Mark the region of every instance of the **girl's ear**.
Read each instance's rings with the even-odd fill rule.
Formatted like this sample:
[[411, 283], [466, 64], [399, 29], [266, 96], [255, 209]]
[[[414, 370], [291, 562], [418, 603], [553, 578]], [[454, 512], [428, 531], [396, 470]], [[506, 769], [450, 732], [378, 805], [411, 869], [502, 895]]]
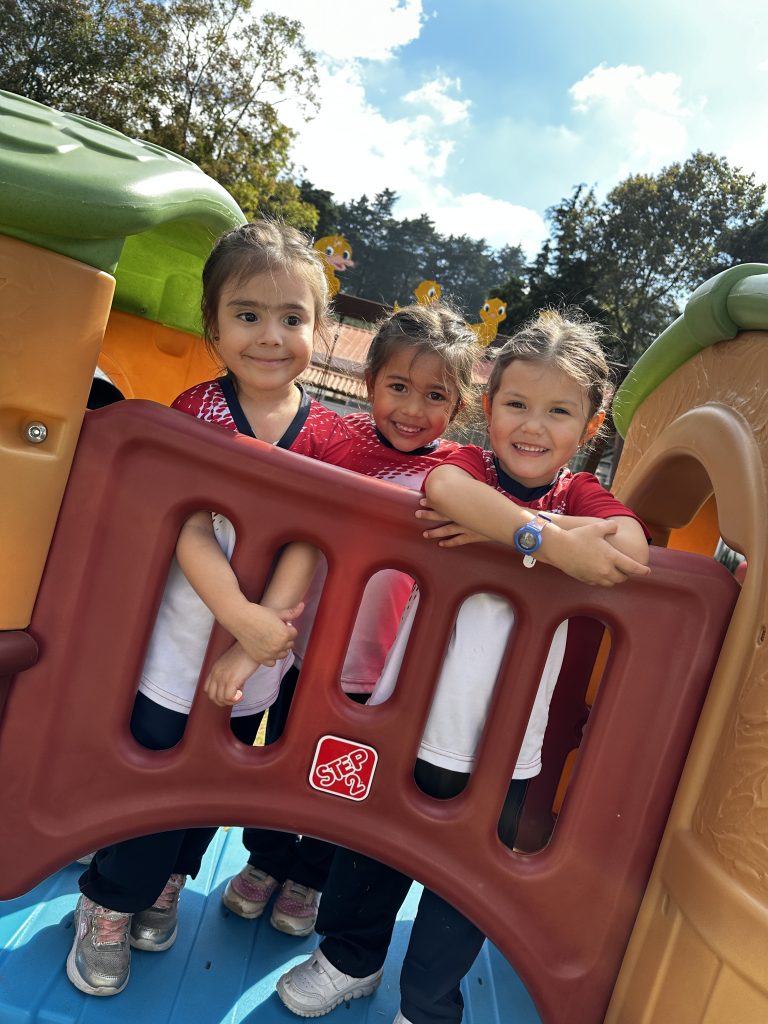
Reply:
[[449, 418], [449, 423], [453, 421], [460, 411], [464, 410], [466, 403], [461, 399], [457, 399], [456, 403], [453, 409]]
[[585, 429], [584, 440], [589, 440], [596, 435], [604, 423], [606, 415], [605, 411], [600, 410], [589, 420]]
[[490, 426], [491, 417], [492, 401], [490, 397], [486, 392], [482, 396], [482, 406], [485, 419], [488, 426]]

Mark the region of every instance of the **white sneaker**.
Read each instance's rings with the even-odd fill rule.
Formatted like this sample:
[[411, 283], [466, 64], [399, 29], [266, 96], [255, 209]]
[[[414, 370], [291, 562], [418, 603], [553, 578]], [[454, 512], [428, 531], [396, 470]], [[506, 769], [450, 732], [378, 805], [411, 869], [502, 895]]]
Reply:
[[343, 1002], [371, 995], [379, 985], [383, 974], [383, 968], [366, 977], [356, 978], [343, 973], [333, 966], [319, 948], [308, 960], [291, 969], [278, 980], [276, 988], [279, 998], [289, 1010], [301, 1017], [318, 1017], [328, 1013]]
[[393, 1024], [410, 1024], [412, 1023], [405, 1018], [399, 1009], [392, 1023]]

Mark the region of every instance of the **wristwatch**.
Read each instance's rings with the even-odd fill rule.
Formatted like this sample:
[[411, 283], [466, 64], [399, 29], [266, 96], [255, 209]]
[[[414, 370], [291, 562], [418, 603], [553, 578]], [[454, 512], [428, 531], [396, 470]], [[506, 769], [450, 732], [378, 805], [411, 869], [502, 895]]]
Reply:
[[536, 560], [533, 554], [541, 546], [543, 529], [552, 522], [551, 518], [539, 512], [534, 519], [517, 529], [513, 538], [515, 548], [523, 554], [523, 565], [529, 568], [535, 566]]

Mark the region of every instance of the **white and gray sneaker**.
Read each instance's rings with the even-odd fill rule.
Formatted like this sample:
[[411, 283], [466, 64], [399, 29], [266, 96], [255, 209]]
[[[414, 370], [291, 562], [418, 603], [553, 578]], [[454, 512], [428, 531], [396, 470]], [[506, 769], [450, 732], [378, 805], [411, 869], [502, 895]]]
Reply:
[[286, 1007], [298, 1016], [311, 1018], [325, 1015], [343, 1002], [371, 995], [379, 985], [383, 974], [383, 968], [366, 977], [358, 978], [345, 974], [332, 965], [319, 947], [308, 960], [291, 969], [279, 979], [276, 986], [278, 995]]
[[399, 1009], [392, 1023], [393, 1024], [410, 1024], [412, 1023], [405, 1018]]
[[129, 942], [129, 932], [132, 914], [110, 910], [81, 895], [74, 914], [74, 940], [66, 964], [67, 975], [72, 984], [81, 991], [94, 996], [112, 996], [122, 991], [129, 981], [131, 952]]

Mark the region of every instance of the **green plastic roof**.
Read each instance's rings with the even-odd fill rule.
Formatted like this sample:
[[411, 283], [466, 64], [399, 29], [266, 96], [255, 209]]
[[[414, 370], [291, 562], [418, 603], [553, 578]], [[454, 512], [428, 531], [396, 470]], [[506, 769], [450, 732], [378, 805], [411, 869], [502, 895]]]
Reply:
[[691, 296], [682, 315], [655, 340], [630, 371], [614, 399], [613, 418], [618, 432], [625, 438], [636, 409], [666, 378], [701, 350], [717, 342], [732, 339], [742, 330], [768, 330], [768, 264], [744, 264], [722, 272], [700, 286]]
[[0, 89], [0, 232], [116, 275], [114, 307], [192, 333], [199, 333], [200, 280], [202, 267], [216, 237], [246, 220], [228, 192], [191, 162], [150, 143], [133, 140], [116, 131], [76, 115], [63, 113]]

